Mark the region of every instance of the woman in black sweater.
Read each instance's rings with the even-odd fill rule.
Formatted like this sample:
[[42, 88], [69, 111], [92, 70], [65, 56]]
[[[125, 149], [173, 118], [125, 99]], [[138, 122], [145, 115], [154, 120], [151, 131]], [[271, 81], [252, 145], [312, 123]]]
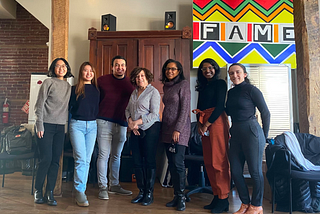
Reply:
[[70, 100], [69, 104], [69, 108], [71, 116], [70, 125], [70, 138], [73, 149], [74, 165], [74, 176], [75, 200], [78, 206], [89, 206], [89, 203], [85, 194], [90, 164], [97, 134], [97, 127], [96, 118], [98, 113], [100, 94], [97, 86], [96, 71], [90, 62], [83, 62], [79, 70], [78, 83], [72, 87]]
[[199, 135], [202, 135], [202, 144], [204, 161], [207, 173], [212, 189], [214, 196], [212, 203], [203, 207], [206, 209], [210, 209], [212, 213], [221, 213], [229, 209], [228, 195], [230, 190], [230, 174], [227, 154], [229, 135], [229, 126], [227, 116], [225, 112], [225, 103], [227, 88], [226, 82], [219, 78], [220, 68], [216, 62], [212, 59], [208, 58], [201, 62], [198, 69], [196, 90], [199, 92], [197, 109], [192, 112], [197, 113]]
[[[234, 63], [229, 68], [228, 72], [230, 79], [233, 83], [234, 87], [228, 91], [226, 106], [226, 113], [231, 116], [232, 124], [230, 131], [231, 137], [230, 141], [229, 158], [232, 177], [239, 193], [239, 196], [242, 202], [240, 209], [235, 214], [263, 214], [262, 202], [263, 198], [264, 182], [262, 170], [262, 158], [266, 140], [268, 134], [270, 122], [270, 113], [263, 96], [260, 90], [251, 84], [247, 76], [246, 68], [241, 63]], [[253, 181], [253, 193], [250, 201], [249, 192], [243, 176], [243, 169], [245, 161], [247, 161], [249, 172]], [[259, 124], [256, 118], [256, 106], [261, 114], [263, 129]]]

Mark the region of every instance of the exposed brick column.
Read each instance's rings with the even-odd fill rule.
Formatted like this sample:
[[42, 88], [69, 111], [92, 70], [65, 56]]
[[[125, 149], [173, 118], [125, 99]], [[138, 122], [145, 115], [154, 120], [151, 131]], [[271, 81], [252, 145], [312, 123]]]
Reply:
[[[52, 25], [51, 30], [52, 36], [51, 41], [51, 56], [52, 60], [59, 57], [68, 58], [68, 43], [69, 21], [69, 0], [53, 0], [52, 3]], [[55, 195], [62, 195], [62, 179], [63, 157], [63, 153], [60, 159], [60, 165], [58, 175], [54, 192]]]
[[297, 81], [298, 89], [299, 111], [299, 116], [300, 132], [313, 134], [320, 136], [320, 119], [319, 115], [320, 111], [320, 90], [319, 86], [320, 74], [319, 70], [320, 68], [320, 37], [319, 14], [319, 4], [318, 0], [294, 0], [294, 17], [295, 39], [296, 45], [297, 67]]

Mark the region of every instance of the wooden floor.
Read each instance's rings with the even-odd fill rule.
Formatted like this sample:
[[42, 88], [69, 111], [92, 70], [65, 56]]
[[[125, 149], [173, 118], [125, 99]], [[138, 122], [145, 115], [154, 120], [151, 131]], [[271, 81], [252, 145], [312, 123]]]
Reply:
[[[177, 211], [173, 208], [164, 207], [167, 202], [172, 200], [173, 194], [173, 188], [164, 188], [158, 183], [155, 184], [154, 197], [155, 198], [154, 203], [149, 206], [143, 206], [139, 204], [134, 204], [130, 203], [131, 199], [135, 197], [138, 191], [135, 183], [121, 183], [122, 187], [129, 190], [132, 190], [134, 194], [130, 196], [109, 195], [110, 199], [108, 200], [102, 200], [98, 199], [98, 187], [91, 184], [88, 185], [87, 194], [90, 205], [89, 207], [78, 207], [75, 202], [74, 196], [72, 192], [72, 182], [64, 183], [62, 189], [63, 193], [62, 197], [55, 197], [59, 205], [55, 207], [49, 206], [46, 204], [35, 204], [33, 201], [33, 197], [31, 194], [31, 177], [22, 175], [18, 172], [12, 174], [6, 175], [5, 181], [5, 185], [2, 189], [0, 186], [0, 214], [15, 213], [23, 214], [36, 213], [60, 213], [90, 214], [113, 213], [137, 213], [141, 214], [148, 213], [162, 213], [183, 213], [187, 214], [196, 213], [210, 213], [210, 211], [203, 209], [203, 206], [209, 204], [211, 201], [213, 196], [208, 194], [202, 193], [191, 195], [191, 201], [187, 203], [187, 207], [185, 211], [181, 212]], [[241, 203], [235, 190], [233, 190], [230, 195], [229, 199], [230, 205], [228, 213], [233, 213], [239, 208]], [[271, 205], [268, 200], [264, 200], [263, 205], [264, 209], [264, 213], [271, 213]], [[281, 212], [274, 212], [276, 213], [281, 214]], [[293, 212], [297, 214], [301, 212]]]

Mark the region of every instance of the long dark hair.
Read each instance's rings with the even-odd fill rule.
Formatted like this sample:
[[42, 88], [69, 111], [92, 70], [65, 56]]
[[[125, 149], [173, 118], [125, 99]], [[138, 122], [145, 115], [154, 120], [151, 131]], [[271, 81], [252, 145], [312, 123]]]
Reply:
[[69, 63], [63, 58], [56, 58], [51, 64], [49, 68], [47, 76], [50, 77], [57, 77], [57, 75], [55, 73], [55, 68], [57, 61], [61, 60], [64, 61], [65, 64], [67, 68], [67, 72], [64, 77], [65, 78], [74, 77], [71, 72], [71, 69]]
[[195, 86], [196, 90], [196, 91], [200, 91], [204, 88], [208, 81], [203, 75], [203, 73], [201, 69], [203, 68], [203, 64], [206, 63], [208, 63], [212, 65], [215, 71], [215, 75], [213, 77], [214, 80], [219, 78], [220, 72], [220, 68], [216, 61], [210, 58], [205, 58], [200, 64], [198, 68], [197, 77], [197, 85]]
[[168, 59], [164, 64], [162, 68], [162, 76], [160, 80], [164, 85], [165, 82], [169, 82], [169, 79], [167, 78], [165, 72], [166, 74], [166, 68], [168, 64], [173, 62], [174, 63], [175, 63], [179, 72], [178, 76], [174, 78], [178, 78], [180, 79], [176, 82], [180, 82], [185, 79], [183, 72], [183, 68], [180, 62], [172, 59]]
[[85, 62], [83, 63], [82, 63], [79, 69], [78, 82], [75, 89], [76, 99], [77, 101], [79, 97], [79, 96], [83, 95], [83, 99], [85, 96], [85, 86], [84, 81], [82, 76], [83, 74], [84, 67], [88, 65], [90, 66], [94, 74], [94, 76], [92, 80], [91, 79], [91, 84], [95, 86], [98, 90], [97, 78], [96, 75], [96, 71], [92, 64], [89, 62]]
[[246, 72], [247, 75], [244, 80], [246, 82], [250, 84], [251, 84], [251, 83], [248, 77], [247, 78], [248, 74], [247, 71], [245, 66], [240, 63], [233, 63], [229, 68], [228, 73], [231, 67], [236, 65], [241, 67], [243, 70], [245, 74]]

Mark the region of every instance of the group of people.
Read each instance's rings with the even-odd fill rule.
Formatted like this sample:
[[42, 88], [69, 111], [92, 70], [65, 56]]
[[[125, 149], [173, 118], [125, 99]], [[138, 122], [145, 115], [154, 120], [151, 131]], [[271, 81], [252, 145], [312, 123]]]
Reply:
[[[36, 130], [40, 155], [40, 161], [36, 181], [34, 199], [35, 203], [46, 203], [53, 206], [58, 205], [53, 195], [65, 134], [65, 124], [68, 118], [68, 111], [71, 115], [69, 131], [75, 165], [74, 170], [74, 183], [76, 203], [80, 206], [90, 206], [85, 193], [91, 158], [96, 139], [99, 147], [97, 166], [99, 191], [98, 198], [109, 199], [109, 194], [132, 195], [131, 191], [123, 189], [119, 182], [120, 159], [123, 146], [127, 139], [127, 126], [130, 130], [129, 143], [131, 148], [135, 175], [139, 194], [130, 201], [147, 206], [154, 202], [153, 192], [156, 175], [156, 155], [158, 142], [164, 142], [174, 191], [174, 199], [166, 204], [167, 207], [175, 207], [179, 212], [186, 209], [184, 192], [186, 175], [184, 161], [191, 130], [190, 109], [191, 94], [189, 82], [185, 79], [182, 64], [178, 61], [169, 58], [162, 67], [163, 101], [164, 106], [161, 124], [159, 114], [161, 99], [159, 91], [151, 85], [153, 74], [146, 68], [137, 67], [130, 73], [130, 77], [126, 77], [126, 58], [117, 55], [111, 62], [112, 73], [98, 78], [94, 67], [90, 62], [84, 62], [80, 67], [77, 85], [71, 87], [64, 79], [72, 76], [68, 62], [62, 58], [55, 59], [49, 68], [48, 77], [42, 84], [35, 107], [36, 111]], [[205, 166], [214, 195], [212, 202], [203, 208], [210, 209], [212, 213], [221, 213], [229, 210], [230, 172], [237, 188], [242, 204], [236, 214], [262, 214], [263, 181], [262, 168], [262, 156], [270, 122], [270, 114], [262, 94], [258, 88], [250, 84], [245, 66], [236, 62], [230, 66], [228, 72], [234, 87], [228, 91], [226, 101], [227, 86], [224, 80], [219, 79], [220, 68], [213, 59], [204, 59], [198, 68], [196, 89], [199, 93], [197, 109], [192, 111], [197, 115], [199, 133], [202, 137], [203, 153]], [[253, 180], [253, 193], [251, 199], [243, 176], [243, 168], [246, 160], [248, 165], [250, 174]], [[261, 113], [263, 128], [261, 128], [256, 119], [256, 106]], [[230, 131], [227, 115], [231, 116], [232, 124]], [[47, 183], [44, 195], [42, 190], [46, 176]]]

